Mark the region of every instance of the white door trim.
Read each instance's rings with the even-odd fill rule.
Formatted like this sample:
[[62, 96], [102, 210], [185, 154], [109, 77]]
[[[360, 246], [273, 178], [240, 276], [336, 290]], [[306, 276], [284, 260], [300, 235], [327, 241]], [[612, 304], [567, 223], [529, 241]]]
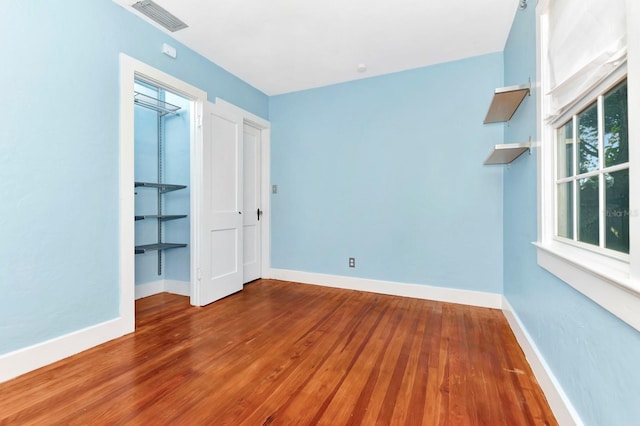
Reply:
[[187, 83], [131, 57], [120, 53], [120, 125], [119, 194], [119, 237], [120, 241], [119, 256], [120, 317], [126, 322], [129, 333], [135, 329], [135, 277], [134, 246], [135, 242], [134, 231], [134, 151], [134, 79], [139, 78], [176, 93], [191, 101], [190, 115], [191, 119], [190, 174], [191, 195], [190, 218], [191, 235], [190, 242], [190, 282], [190, 290], [193, 295], [194, 283], [197, 277], [197, 267], [196, 263], [198, 246], [197, 241], [199, 223], [197, 215], [201, 195], [199, 191], [201, 171], [194, 165], [201, 154], [202, 146], [202, 133], [198, 117], [202, 117], [203, 105], [207, 98], [207, 93]]
[[263, 216], [263, 222], [261, 228], [261, 254], [262, 258], [261, 275], [264, 278], [269, 278], [270, 268], [270, 201], [271, 192], [270, 169], [270, 122], [260, 117], [230, 103], [220, 98], [216, 97], [215, 103], [222, 109], [227, 109], [242, 116], [245, 124], [253, 126], [261, 131], [261, 146], [262, 150], [261, 155], [261, 192]]

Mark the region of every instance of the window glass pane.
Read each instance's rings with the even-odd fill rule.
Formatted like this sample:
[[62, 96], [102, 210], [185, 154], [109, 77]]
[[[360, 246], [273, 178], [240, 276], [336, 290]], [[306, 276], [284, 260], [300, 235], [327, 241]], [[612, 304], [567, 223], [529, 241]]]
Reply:
[[573, 121], [570, 121], [557, 130], [557, 178], [563, 178], [573, 175]]
[[566, 182], [564, 183], [558, 184], [557, 199], [557, 218], [558, 236], [573, 239], [573, 182]]
[[598, 131], [597, 108], [597, 103], [593, 105], [578, 115], [578, 136], [579, 140], [578, 149], [578, 173], [585, 173], [599, 169], [598, 152]]
[[605, 174], [606, 221], [605, 244], [607, 248], [627, 253], [629, 253], [629, 169], [616, 172]]
[[606, 167], [628, 162], [628, 128], [627, 124], [628, 120], [627, 107], [627, 85], [625, 81], [604, 96], [604, 147], [605, 165]]
[[577, 207], [578, 205], [578, 240], [587, 243], [598, 245], [599, 241], [599, 180], [597, 175], [592, 177], [578, 180]]

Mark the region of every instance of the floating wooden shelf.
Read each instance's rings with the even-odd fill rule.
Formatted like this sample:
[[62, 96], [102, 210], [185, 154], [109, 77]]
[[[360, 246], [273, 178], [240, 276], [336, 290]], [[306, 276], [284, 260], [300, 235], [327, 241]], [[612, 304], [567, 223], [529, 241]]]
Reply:
[[499, 88], [495, 89], [494, 96], [484, 121], [484, 124], [502, 122], [508, 122], [512, 117], [515, 112], [526, 96], [530, 94], [530, 83], [525, 84]]
[[525, 143], [499, 144], [494, 146], [493, 150], [484, 162], [485, 165], [508, 164], [525, 152], [530, 150], [531, 146], [530, 141]]

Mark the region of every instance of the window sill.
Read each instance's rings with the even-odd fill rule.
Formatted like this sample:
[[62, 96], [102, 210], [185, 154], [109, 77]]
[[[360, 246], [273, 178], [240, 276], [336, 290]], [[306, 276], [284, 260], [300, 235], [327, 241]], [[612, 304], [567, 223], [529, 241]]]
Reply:
[[545, 243], [533, 243], [537, 248], [537, 257], [538, 265], [550, 272], [640, 332], [640, 286], [630, 276], [628, 263], [555, 241]]

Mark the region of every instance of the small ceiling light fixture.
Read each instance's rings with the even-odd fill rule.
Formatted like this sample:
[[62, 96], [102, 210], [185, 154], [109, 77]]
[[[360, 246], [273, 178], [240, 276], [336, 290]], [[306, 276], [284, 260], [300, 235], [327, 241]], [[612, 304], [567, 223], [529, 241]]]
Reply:
[[367, 65], [363, 63], [361, 63], [357, 65], [357, 71], [361, 73], [363, 73], [367, 71]]
[[520, 0], [518, 8], [520, 9], [518, 10], [525, 10], [527, 7], [527, 0]]
[[168, 30], [174, 32], [188, 27], [188, 25], [159, 5], [150, 0], [142, 0], [132, 5], [133, 8]]

